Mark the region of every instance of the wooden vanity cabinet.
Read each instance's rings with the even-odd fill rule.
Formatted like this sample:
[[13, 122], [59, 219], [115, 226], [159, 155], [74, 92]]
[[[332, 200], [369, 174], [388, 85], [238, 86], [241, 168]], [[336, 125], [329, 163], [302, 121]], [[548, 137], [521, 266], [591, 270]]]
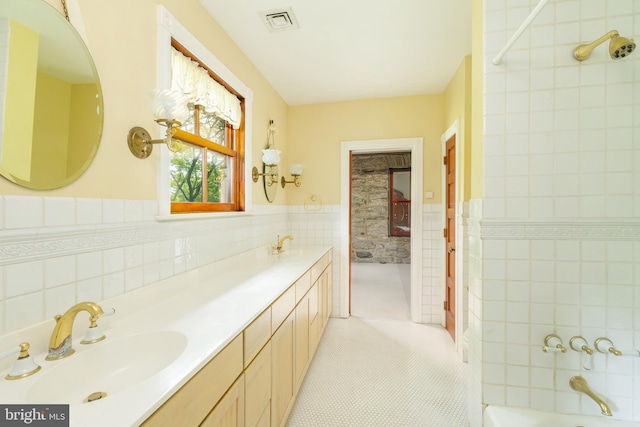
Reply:
[[331, 250], [293, 284], [163, 405], [143, 423], [144, 427], [166, 426], [197, 427], [279, 427], [284, 425], [314, 354], [331, 311]]
[[237, 380], [243, 384], [239, 387], [245, 388], [243, 378], [239, 379], [243, 369], [243, 345], [242, 334], [235, 338], [157, 410], [141, 425], [145, 427], [174, 427], [179, 424], [184, 427], [200, 425]]
[[230, 388], [200, 425], [200, 427], [240, 427], [245, 426], [245, 376], [243, 373]]
[[272, 354], [271, 341], [269, 340], [252, 361], [245, 370], [245, 423], [246, 427], [269, 427], [271, 424], [271, 405], [272, 385], [271, 381], [272, 359]]

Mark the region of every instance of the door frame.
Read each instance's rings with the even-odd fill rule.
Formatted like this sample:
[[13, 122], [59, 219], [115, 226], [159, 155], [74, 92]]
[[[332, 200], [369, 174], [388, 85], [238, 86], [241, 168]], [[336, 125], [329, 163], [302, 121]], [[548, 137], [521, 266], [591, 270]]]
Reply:
[[[442, 152], [443, 158], [446, 153], [446, 142], [455, 135], [456, 140], [455, 191], [456, 197], [455, 206], [456, 210], [455, 221], [455, 246], [456, 250], [455, 255], [455, 305], [456, 309], [455, 316], [455, 341], [456, 349], [460, 354], [462, 347], [464, 328], [464, 311], [467, 308], [464, 306], [463, 279], [463, 265], [464, 239], [462, 226], [460, 218], [463, 211], [463, 207], [460, 201], [461, 191], [461, 173], [462, 161], [464, 154], [462, 136], [460, 130], [460, 119], [458, 118], [453, 123], [441, 136]], [[442, 217], [443, 229], [446, 224], [446, 165], [442, 164]], [[446, 254], [443, 253], [442, 280], [442, 290], [443, 302], [446, 295]], [[441, 318], [441, 325], [446, 328], [446, 313], [443, 306]], [[443, 251], [446, 251], [446, 245], [443, 244]], [[443, 237], [443, 242], [447, 239]]]
[[411, 192], [411, 297], [410, 309], [412, 322], [422, 323], [422, 259], [423, 255], [422, 234], [422, 214], [423, 162], [423, 138], [399, 138], [393, 139], [347, 141], [341, 142], [341, 169], [340, 182], [341, 194], [340, 217], [340, 271], [339, 294], [339, 316], [343, 318], [349, 317], [350, 291], [351, 232], [350, 227], [351, 195], [350, 187], [351, 175], [351, 154], [364, 154], [405, 151], [411, 152], [411, 165], [412, 169]]

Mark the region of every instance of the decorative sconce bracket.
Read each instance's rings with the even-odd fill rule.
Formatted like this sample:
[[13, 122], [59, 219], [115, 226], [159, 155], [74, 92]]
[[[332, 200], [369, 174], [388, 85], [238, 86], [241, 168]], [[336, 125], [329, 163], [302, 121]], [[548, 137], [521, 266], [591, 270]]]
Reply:
[[294, 179], [290, 180], [286, 180], [284, 176], [282, 176], [281, 180], [281, 184], [282, 188], [285, 188], [286, 184], [293, 184], [297, 187], [301, 187], [300, 175], [292, 175]]
[[257, 183], [260, 176], [265, 177], [265, 185], [270, 186], [278, 182], [278, 176], [277, 165], [273, 165], [265, 164], [265, 173], [260, 173], [257, 168], [258, 167], [253, 167], [252, 172], [252, 179], [254, 183]]
[[153, 144], [165, 143], [171, 152], [176, 152], [180, 151], [182, 145], [179, 140], [174, 139], [173, 136], [176, 132], [176, 128], [180, 127], [182, 123], [176, 120], [164, 119], [156, 119], [157, 123], [167, 127], [165, 138], [153, 140], [145, 129], [141, 127], [134, 127], [129, 131], [127, 139], [128, 146], [132, 154], [139, 159], [146, 159], [151, 153], [153, 148]]
[[302, 173], [302, 164], [290, 164], [290, 173], [293, 177], [293, 180], [286, 180], [284, 175], [281, 180], [281, 184], [282, 188], [285, 188], [286, 184], [293, 184], [297, 187], [300, 187], [301, 185], [300, 177]]

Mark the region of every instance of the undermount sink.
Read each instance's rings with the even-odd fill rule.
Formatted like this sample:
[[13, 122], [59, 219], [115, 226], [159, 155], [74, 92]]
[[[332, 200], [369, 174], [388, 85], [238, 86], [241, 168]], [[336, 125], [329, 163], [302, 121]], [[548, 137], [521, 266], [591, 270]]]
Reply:
[[93, 345], [91, 349], [76, 353], [63, 360], [47, 362], [43, 365], [41, 376], [32, 386], [27, 395], [27, 403], [54, 403], [76, 404], [105, 398], [149, 378], [171, 364], [185, 350], [188, 340], [184, 334], [174, 331], [155, 331], [146, 333], [137, 334], [109, 341], [109, 339]]

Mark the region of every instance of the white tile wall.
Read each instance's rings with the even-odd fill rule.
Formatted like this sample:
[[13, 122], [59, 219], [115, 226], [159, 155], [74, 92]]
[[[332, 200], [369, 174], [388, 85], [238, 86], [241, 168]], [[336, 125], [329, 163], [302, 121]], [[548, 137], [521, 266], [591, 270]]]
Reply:
[[640, 54], [617, 61], [608, 60], [606, 44], [598, 47], [587, 61], [577, 62], [571, 52], [580, 43], [592, 41], [611, 29], [618, 29], [623, 36], [639, 37], [640, 5], [637, 1], [557, 0], [549, 3], [498, 67], [490, 62], [538, 1], [485, 1], [485, 73], [484, 200], [472, 202], [471, 211], [479, 210], [479, 228], [469, 235], [470, 330], [473, 334], [470, 361], [473, 371], [471, 419], [479, 426], [481, 403], [520, 406], [569, 413], [600, 414], [594, 402], [573, 392], [567, 384], [571, 376], [581, 374], [609, 403], [616, 419], [640, 421], [640, 371], [640, 361], [595, 354], [593, 370], [584, 370], [579, 353], [547, 354], [539, 350], [547, 333], [557, 333], [567, 345], [572, 336], [583, 335], [591, 345], [598, 336], [608, 336], [620, 349], [640, 348], [640, 295], [638, 291], [640, 222], [640, 146], [637, 141], [640, 121], [636, 106], [640, 100]]
[[84, 199], [46, 197], [5, 196], [0, 199], [0, 334], [19, 329], [52, 317], [77, 302], [87, 300], [98, 301], [151, 284], [201, 265], [274, 242], [277, 234], [286, 234], [289, 228], [286, 212], [283, 216], [278, 209], [266, 208], [255, 214], [195, 221], [185, 220], [159, 222], [155, 219], [157, 204], [153, 201]]
[[[274, 243], [277, 235], [294, 234], [294, 245], [332, 245], [334, 249], [334, 307], [337, 314], [339, 299], [339, 206], [323, 206], [319, 211], [308, 206], [274, 207], [261, 207], [252, 215], [243, 215], [235, 218], [223, 217], [194, 221], [187, 220], [155, 221], [156, 202], [143, 201], [4, 196], [0, 201], [0, 248], [0, 334], [12, 331], [46, 319], [77, 302], [85, 300], [101, 300], [151, 284], [180, 273], [235, 254]], [[425, 205], [423, 242], [425, 246], [423, 291], [425, 298], [423, 320], [428, 323], [440, 323], [442, 270], [441, 208], [437, 205]]]
[[422, 265], [423, 273], [422, 277], [423, 295], [422, 322], [430, 324], [440, 324], [442, 320], [442, 305], [443, 297], [442, 293], [444, 276], [444, 269], [443, 267], [444, 259], [443, 218], [442, 204], [423, 204], [423, 254]]

